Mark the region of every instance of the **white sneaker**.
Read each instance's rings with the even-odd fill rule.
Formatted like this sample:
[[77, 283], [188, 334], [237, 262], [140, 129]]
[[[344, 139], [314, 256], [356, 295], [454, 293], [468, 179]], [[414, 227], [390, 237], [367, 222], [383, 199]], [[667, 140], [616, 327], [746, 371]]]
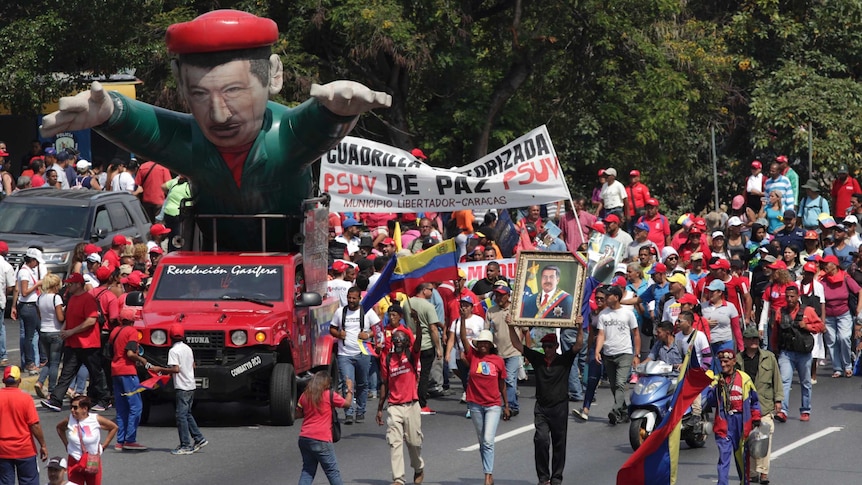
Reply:
[[466, 392], [462, 392], [462, 394], [460, 398], [460, 403], [466, 403]]

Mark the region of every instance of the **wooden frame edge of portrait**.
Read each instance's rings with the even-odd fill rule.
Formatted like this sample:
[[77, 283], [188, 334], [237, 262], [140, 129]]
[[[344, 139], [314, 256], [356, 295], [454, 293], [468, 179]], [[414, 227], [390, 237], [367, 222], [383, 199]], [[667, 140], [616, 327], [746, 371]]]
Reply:
[[[514, 325], [525, 326], [570, 328], [577, 327], [576, 319], [580, 312], [583, 292], [586, 279], [586, 269], [585, 260], [579, 255], [567, 252], [520, 251], [517, 258], [517, 270], [512, 301], [512, 321]], [[529, 273], [534, 270], [538, 286], [540, 287], [541, 270], [539, 269], [549, 265], [557, 266], [560, 270], [560, 279], [566, 281], [566, 285], [562, 285], [558, 288], [571, 296], [569, 316], [539, 318], [522, 316], [522, 313], [529, 304], [525, 304], [524, 296]], [[538, 311], [538, 301], [529, 309]], [[553, 313], [553, 307], [548, 308], [548, 314]]]

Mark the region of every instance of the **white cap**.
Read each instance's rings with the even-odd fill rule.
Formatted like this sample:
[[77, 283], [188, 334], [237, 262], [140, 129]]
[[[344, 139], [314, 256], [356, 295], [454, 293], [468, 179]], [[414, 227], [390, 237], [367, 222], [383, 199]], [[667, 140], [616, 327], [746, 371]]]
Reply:
[[744, 224], [740, 217], [736, 217], [738, 216], [733, 216], [728, 219], [727, 223], [728, 227], [734, 227], [741, 226]]
[[92, 164], [88, 161], [84, 159], [80, 159], [75, 165], [77, 170], [88, 170], [91, 168]]
[[608, 176], [617, 176], [617, 171], [613, 168], [607, 168], [606, 170], [605, 168], [604, 174]]
[[850, 215], [846, 217], [843, 220], [844, 223], [848, 223], [857, 224], [858, 222], [858, 220], [856, 216], [854, 215]]
[[101, 263], [102, 259], [99, 253], [93, 253], [89, 255], [88, 255], [86, 259], [88, 262], [95, 263]]
[[724, 233], [721, 231], [714, 231], [712, 234], [712, 238], [722, 237], [723, 238], [725, 237]]
[[25, 253], [25, 257], [31, 258], [37, 260], [41, 264], [45, 264], [42, 253], [41, 251], [35, 248], [28, 248]]
[[617, 264], [615, 268], [615, 273], [621, 273], [626, 274], [627, 272], [627, 265], [625, 264]]

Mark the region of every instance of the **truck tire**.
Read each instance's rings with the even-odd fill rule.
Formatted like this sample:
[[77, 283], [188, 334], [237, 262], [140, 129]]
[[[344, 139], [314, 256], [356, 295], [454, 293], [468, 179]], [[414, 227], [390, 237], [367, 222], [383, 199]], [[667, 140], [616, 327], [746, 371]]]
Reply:
[[295, 421], [295, 411], [297, 399], [297, 385], [295, 373], [293, 365], [288, 363], [277, 363], [273, 369], [270, 380], [270, 417], [273, 424], [279, 426], [292, 426]]

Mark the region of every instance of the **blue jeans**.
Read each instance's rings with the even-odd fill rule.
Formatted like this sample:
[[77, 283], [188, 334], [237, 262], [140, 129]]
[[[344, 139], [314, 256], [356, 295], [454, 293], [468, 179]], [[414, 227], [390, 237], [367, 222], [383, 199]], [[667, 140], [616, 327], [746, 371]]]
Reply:
[[[40, 332], [39, 341], [40, 351], [40, 355], [47, 357], [47, 365], [41, 368], [37, 381], [43, 383], [47, 381], [47, 387], [48, 393], [52, 392], [58, 378], [59, 366], [62, 358], [63, 342], [59, 332]], [[83, 365], [81, 369], [86, 369]]]
[[77, 394], [84, 394], [86, 390], [87, 381], [89, 377], [89, 372], [86, 366], [81, 366], [76, 375], [71, 382], [69, 387]]
[[346, 383], [345, 379], [349, 378], [354, 381], [355, 403], [346, 411], [346, 415], [364, 415], [366, 411], [367, 393], [367, 379], [370, 363], [370, 356], [361, 353], [354, 356], [337, 356], [340, 376], [340, 387], [344, 396], [346, 393]]
[[35, 454], [33, 457], [21, 459], [0, 459], [0, 485], [15, 485], [16, 471], [18, 478], [18, 485], [39, 485], [39, 472]]
[[194, 390], [176, 390], [176, 419], [181, 448], [191, 448], [193, 444], [204, 440], [204, 437], [199, 429], [191, 412], [194, 396]]
[[369, 355], [369, 370], [367, 379], [368, 383], [368, 392], [376, 394], [379, 390], [380, 386], [380, 381], [379, 376], [380, 374], [379, 359]]
[[19, 344], [21, 351], [21, 365], [22, 371], [28, 364], [38, 364], [39, 357], [38, 342], [38, 333], [41, 323], [36, 304], [18, 304], [18, 310], [20, 325], [20, 331]]
[[116, 421], [119, 428], [116, 437], [116, 441], [120, 444], [137, 442], [136, 434], [140, 422], [142, 410], [142, 398], [141, 393], [137, 392], [130, 395], [122, 395], [125, 393], [130, 393], [138, 389], [140, 382], [137, 375], [113, 376], [114, 403], [116, 408]]
[[485, 407], [475, 403], [468, 403], [468, 408], [471, 413], [471, 419], [474, 425], [477, 435], [480, 447], [480, 453], [485, 475], [493, 473], [494, 457], [494, 447], [496, 431], [498, 425], [502, 414], [502, 407], [498, 405], [496, 406]]
[[[4, 360], [8, 359], [8, 355], [7, 351], [6, 342], [5, 316], [0, 319], [0, 360]], [[5, 315], [5, 311], [5, 309], [0, 309], [0, 316]], [[5, 295], [1, 296], [5, 299]]]
[[812, 353], [801, 353], [789, 351], [781, 351], [778, 357], [778, 360], [784, 393], [784, 402], [789, 410], [792, 380], [794, 371], [798, 372], [801, 390], [801, 402], [800, 413], [809, 413], [811, 409], [811, 391], [812, 389], [811, 378]]
[[511, 411], [519, 411], [519, 405], [517, 393], [517, 382], [519, 370], [521, 367], [521, 357], [519, 356], [505, 358], [504, 360], [507, 376], [505, 380], [507, 392], [507, 400]]
[[299, 436], [298, 443], [302, 458], [302, 469], [299, 481], [299, 485], [311, 485], [316, 474], [318, 465], [322, 468], [330, 484], [331, 485], [339, 485], [343, 484], [338, 467], [333, 443], [313, 439]]
[[595, 350], [591, 348], [588, 351], [589, 358], [587, 370], [587, 383], [584, 395], [584, 403], [583, 407], [589, 411], [603, 372], [603, 365], [594, 359]]
[[843, 372], [847, 370], [852, 370], [853, 363], [851, 353], [851, 333], [853, 325], [851, 314], [849, 311], [842, 315], [833, 317], [826, 316], [825, 320], [827, 329], [825, 341], [829, 348], [834, 371], [837, 372]]

